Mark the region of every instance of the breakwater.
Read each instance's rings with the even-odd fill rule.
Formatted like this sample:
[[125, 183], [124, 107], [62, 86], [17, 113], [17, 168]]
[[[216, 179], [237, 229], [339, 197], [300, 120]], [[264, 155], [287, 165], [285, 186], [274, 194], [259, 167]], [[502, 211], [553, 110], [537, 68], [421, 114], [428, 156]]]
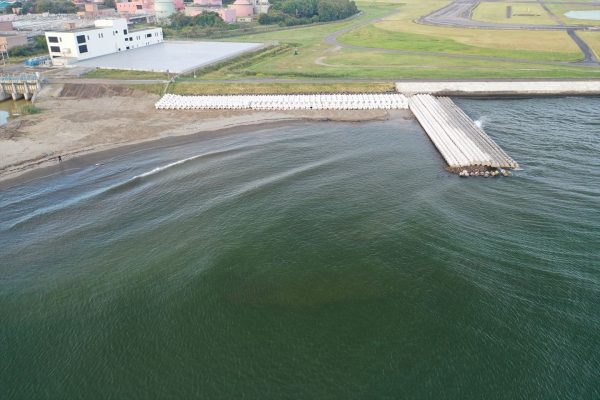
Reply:
[[408, 109], [408, 100], [404, 95], [395, 93], [387, 94], [322, 94], [300, 95], [264, 95], [188, 96], [169, 94], [164, 95], [155, 105], [156, 109], [180, 110], [193, 109], [240, 109], [263, 110], [357, 110], [380, 109]]
[[189, 96], [166, 94], [155, 104], [156, 109], [165, 110], [191, 110], [222, 109], [239, 110], [243, 109], [256, 110], [328, 110], [409, 109], [413, 112], [423, 128], [448, 165], [448, 170], [463, 176], [493, 176], [510, 174], [504, 169], [519, 167], [517, 163], [506, 154], [494, 141], [448, 98], [436, 98], [430, 95], [414, 95], [409, 98], [402, 93], [391, 94], [321, 94], [299, 95], [207, 95]]
[[433, 96], [420, 94], [409, 97], [409, 105], [411, 110], [448, 165], [450, 170], [464, 176], [472, 175], [495, 176], [500, 174], [507, 175], [506, 168], [518, 168], [518, 163], [511, 158], [478, 126], [450, 99], [446, 97], [437, 98]]

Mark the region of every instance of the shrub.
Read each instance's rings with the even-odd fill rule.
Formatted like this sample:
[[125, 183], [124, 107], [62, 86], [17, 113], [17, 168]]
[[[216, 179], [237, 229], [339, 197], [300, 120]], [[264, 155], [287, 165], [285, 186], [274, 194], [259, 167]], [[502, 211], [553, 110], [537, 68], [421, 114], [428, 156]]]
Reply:
[[42, 110], [32, 104], [27, 104], [21, 108], [21, 113], [22, 115], [39, 114]]

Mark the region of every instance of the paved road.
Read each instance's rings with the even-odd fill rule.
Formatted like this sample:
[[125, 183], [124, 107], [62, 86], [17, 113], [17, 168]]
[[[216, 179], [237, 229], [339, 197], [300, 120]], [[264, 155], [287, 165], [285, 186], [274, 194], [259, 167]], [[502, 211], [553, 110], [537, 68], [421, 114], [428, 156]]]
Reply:
[[456, 0], [448, 5], [425, 16], [419, 18], [419, 22], [427, 24], [455, 27], [461, 27], [491, 29], [520, 30], [564, 30], [568, 29], [579, 30], [584, 30], [600, 26], [600, 25], [570, 25], [544, 24], [540, 25], [532, 24], [512, 24], [478, 21], [472, 19], [473, 10], [483, 1], [479, 0]]
[[[600, 63], [596, 55], [586, 42], [579, 36], [577, 34], [575, 30], [571, 29], [567, 29], [567, 33], [571, 38], [580, 48], [584, 55], [584, 60], [580, 63], [595, 65]], [[538, 2], [551, 17], [561, 26], [565, 26], [561, 19], [547, 6], [546, 2], [542, 0], [538, 0]]]
[[596, 55], [586, 42], [579, 36], [577, 34], [575, 30], [571, 29], [567, 29], [567, 33], [571, 38], [579, 47], [583, 53], [585, 57], [583, 61], [576, 63], [578, 64], [583, 65], [600, 66], [600, 61]]
[[[568, 34], [581, 50], [584, 55], [584, 60], [573, 64], [581, 65], [598, 66], [600, 62], [588, 44], [580, 37], [576, 33], [577, 30], [586, 30], [592, 28], [596, 28], [600, 25], [568, 25], [563, 23], [547, 6], [545, 1], [538, 0], [539, 3], [545, 10], [557, 23], [553, 25], [515, 24], [496, 23], [492, 22], [476, 21], [472, 19], [473, 10], [483, 1], [480, 0], [456, 0], [448, 5], [425, 16], [421, 17], [418, 21], [422, 23], [442, 26], [485, 29], [528, 30], [565, 30]], [[575, 3], [589, 5], [594, 3]]]

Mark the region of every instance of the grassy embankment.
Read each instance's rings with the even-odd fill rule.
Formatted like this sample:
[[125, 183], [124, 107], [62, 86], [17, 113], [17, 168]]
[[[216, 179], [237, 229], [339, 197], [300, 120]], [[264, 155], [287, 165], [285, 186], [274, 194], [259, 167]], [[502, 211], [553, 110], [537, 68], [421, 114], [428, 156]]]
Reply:
[[[325, 83], [310, 87], [310, 92], [327, 91], [332, 79], [347, 80], [370, 80], [389, 84], [397, 79], [484, 78], [600, 78], [600, 68], [581, 67], [562, 63], [551, 64], [547, 62], [580, 60], [584, 56], [564, 31], [537, 31], [464, 29], [424, 25], [414, 22], [417, 18], [443, 6], [447, 2], [435, 0], [424, 2], [417, 0], [406, 0], [402, 3], [378, 2], [360, 2], [359, 7], [364, 11], [362, 16], [349, 21], [241, 37], [235, 39], [241, 41], [278, 41], [282, 46], [277, 53], [266, 56], [249, 55], [200, 72], [196, 78], [186, 77], [171, 86], [169, 91], [192, 93], [217, 93], [262, 92], [259, 86], [266, 85], [272, 79], [285, 79], [306, 80], [314, 84], [321, 80]], [[352, 28], [338, 39], [341, 43], [360, 47], [344, 48], [327, 44], [323, 40], [330, 34], [346, 28]], [[266, 88], [269, 93], [278, 93], [277, 87], [299, 93], [306, 84], [277, 84]], [[226, 80], [256, 81], [257, 85], [241, 86]], [[349, 83], [343, 83], [341, 89], [349, 87]], [[216, 81], [223, 81], [214, 85], [206, 85]]]
[[139, 80], [150, 79], [155, 79], [168, 80], [169, 78], [168, 74], [161, 72], [135, 71], [129, 70], [98, 69], [85, 74], [85, 78], [112, 79], [135, 79]]
[[[352, 83], [354, 82], [344, 83], [229, 83], [225, 84], [221, 83], [180, 81], [169, 85], [168, 93], [186, 95], [201, 94], [222, 95], [245, 94], [297, 94], [328, 93], [390, 93], [395, 91], [395, 87], [394, 82], [376, 82]], [[130, 87], [153, 94], [162, 95], [165, 88], [165, 84], [137, 84]]]
[[299, 94], [322, 93], [382, 93], [391, 92], [395, 91], [393, 82], [375, 82], [355, 83], [351, 82], [345, 83], [250, 83], [231, 83], [227, 84], [217, 83], [209, 83], [183, 81], [172, 84], [169, 89], [169, 93], [180, 94], [195, 94], [202, 93], [219, 95], [238, 94]]
[[[416, 0], [408, 0], [404, 5], [385, 3], [358, 3], [365, 13], [354, 25], [378, 17], [389, 16], [380, 21], [354, 29], [339, 38], [341, 42], [363, 48], [333, 48], [322, 41], [325, 36], [350, 25], [346, 24], [323, 27], [318, 30], [296, 30], [292, 36], [284, 32], [243, 37], [246, 41], [277, 40], [282, 43], [293, 43], [298, 49], [300, 55], [294, 57], [293, 52], [264, 60], [240, 70], [212, 71], [203, 75], [200, 79], [231, 79], [273, 77], [292, 78], [360, 78], [364, 79], [437, 78], [567, 78], [600, 77], [600, 69], [587, 68], [558, 64], [554, 65], [542, 63], [548, 61], [573, 61], [582, 59], [582, 54], [565, 32], [543, 31], [503, 31], [449, 28], [424, 25], [413, 22], [416, 18], [442, 6], [444, 2], [431, 1], [424, 4]], [[486, 60], [477, 56], [502, 57], [508, 61]], [[511, 62], [510, 58], [531, 60], [531, 64], [527, 63]], [[395, 51], [399, 53], [382, 51], [377, 48]]]

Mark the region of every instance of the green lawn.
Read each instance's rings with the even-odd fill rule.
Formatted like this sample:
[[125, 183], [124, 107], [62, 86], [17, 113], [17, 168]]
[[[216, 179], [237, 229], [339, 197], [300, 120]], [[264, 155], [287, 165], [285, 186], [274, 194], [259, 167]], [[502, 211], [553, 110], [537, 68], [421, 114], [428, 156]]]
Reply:
[[166, 73], [162, 72], [133, 71], [131, 70], [103, 69], [97, 69], [84, 75], [84, 78], [91, 78], [114, 79], [138, 79], [142, 80], [147, 79], [161, 79], [166, 80], [170, 78]]
[[[497, 2], [491, 3], [485, 2], [478, 5], [474, 11], [472, 19], [487, 22], [495, 22], [513, 24], [526, 24], [549, 25], [555, 25], [556, 21], [549, 15], [539, 3], [527, 3]], [[511, 7], [512, 13], [511, 17], [507, 19], [507, 7]]]
[[[237, 94], [295, 94], [318, 93], [338, 93], [342, 92], [353, 93], [377, 93], [392, 92], [396, 89], [393, 81], [386, 82], [344, 83], [332, 83], [328, 82], [318, 83], [225, 83], [199, 82], [182, 81], [170, 85], [168, 92], [176, 94], [214, 94], [218, 95]], [[156, 92], [153, 86], [148, 88]]]
[[378, 28], [370, 25], [347, 33], [339, 38], [340, 42], [353, 45], [399, 50], [421, 51], [457, 54], [475, 55], [533, 60], [538, 61], [577, 61], [583, 58], [580, 53], [545, 51], [539, 51], [493, 48], [480, 47], [464, 44], [451, 39], [412, 33], [396, 32]]
[[[447, 3], [440, 0], [425, 2], [418, 0], [403, 0], [403, 3], [385, 2], [358, 2], [359, 7], [364, 13], [359, 17], [335, 23], [237, 37], [236, 41], [279, 43], [267, 50], [247, 55], [197, 73], [196, 78], [184, 77], [171, 87], [170, 91], [186, 93], [208, 92], [212, 93], [261, 92], [260, 85], [266, 87], [262, 93], [301, 92], [303, 84], [271, 84], [268, 79], [305, 79], [318, 86], [306, 86], [308, 92], [336, 90], [353, 87], [368, 90], [360, 84], [348, 83], [334, 83], [329, 80], [370, 80], [387, 84], [398, 79], [463, 78], [600, 78], [600, 68], [578, 67], [566, 63], [548, 64], [548, 61], [573, 61], [582, 59], [577, 47], [564, 31], [503, 31], [440, 27], [415, 23], [416, 18]], [[327, 44], [324, 40], [329, 34], [349, 27], [349, 31], [340, 37], [339, 41], [361, 48], [344, 48]], [[256, 86], [227, 82], [228, 80], [256, 81]], [[505, 61], [480, 59], [480, 56], [507, 58]], [[509, 59], [527, 59], [529, 63], [514, 62]], [[108, 76], [98, 70], [93, 76]], [[417, 55], [409, 52], [424, 52]]]

